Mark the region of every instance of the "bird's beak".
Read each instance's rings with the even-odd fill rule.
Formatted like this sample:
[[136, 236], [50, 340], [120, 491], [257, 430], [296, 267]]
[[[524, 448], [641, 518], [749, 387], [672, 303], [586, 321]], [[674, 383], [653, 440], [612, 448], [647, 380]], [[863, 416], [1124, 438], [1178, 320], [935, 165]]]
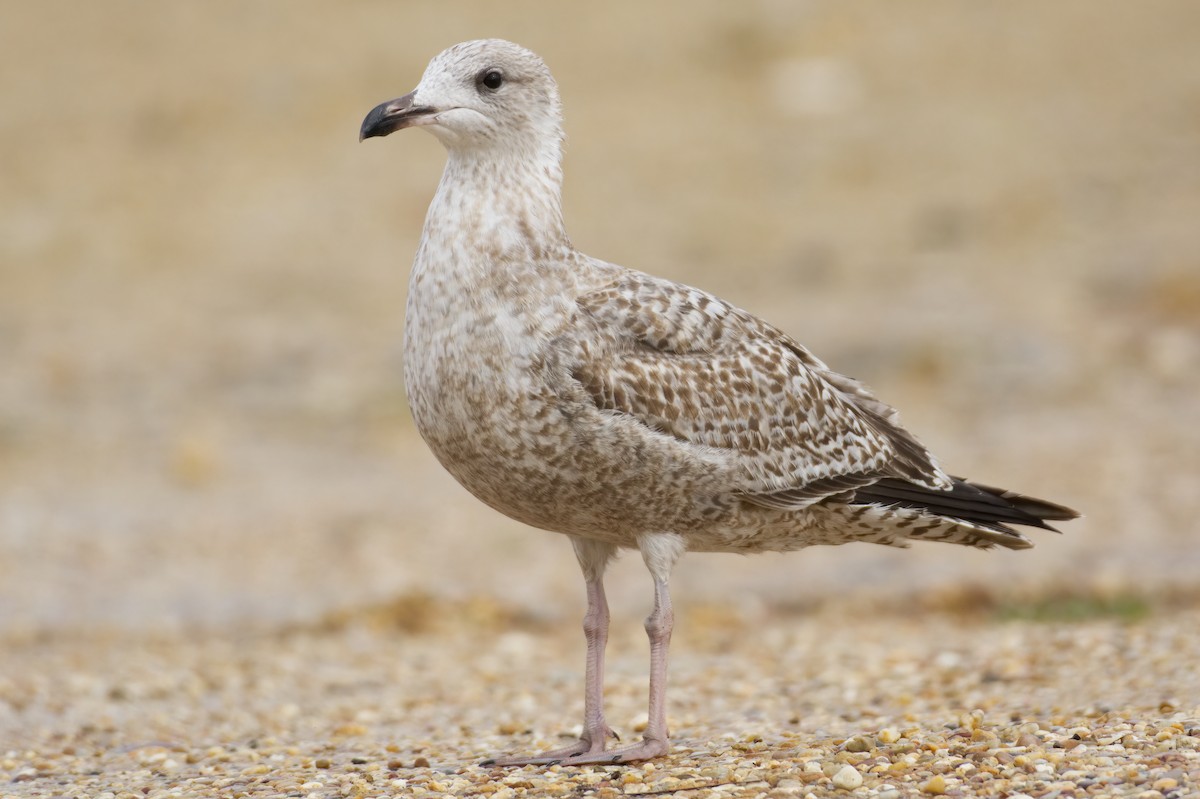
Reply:
[[436, 108], [429, 106], [421, 106], [414, 103], [416, 91], [401, 97], [378, 105], [367, 114], [360, 129], [360, 141], [373, 137], [384, 136], [401, 129], [426, 124], [433, 120], [437, 112]]

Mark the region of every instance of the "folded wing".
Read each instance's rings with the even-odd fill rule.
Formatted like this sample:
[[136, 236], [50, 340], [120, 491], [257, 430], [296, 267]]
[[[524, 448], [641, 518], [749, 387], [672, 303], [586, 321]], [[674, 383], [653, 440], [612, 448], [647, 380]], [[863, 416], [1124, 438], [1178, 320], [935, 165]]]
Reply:
[[702, 291], [638, 273], [628, 273], [615, 282], [578, 299], [582, 318], [601, 328], [599, 339], [610, 343], [602, 351], [590, 350], [577, 364], [573, 373], [600, 409], [630, 415], [652, 429], [692, 444], [726, 451], [741, 472], [733, 489], [750, 502], [774, 508], [798, 508], [890, 478], [933, 490], [948, 489], [953, 484], [924, 446], [898, 424], [896, 412], [850, 378], [837, 374], [782, 332]]

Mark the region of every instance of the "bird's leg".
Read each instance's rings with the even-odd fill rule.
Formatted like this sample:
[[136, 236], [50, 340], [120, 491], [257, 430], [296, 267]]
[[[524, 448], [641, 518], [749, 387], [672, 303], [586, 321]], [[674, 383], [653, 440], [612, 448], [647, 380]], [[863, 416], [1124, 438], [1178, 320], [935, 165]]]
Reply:
[[612, 545], [591, 540], [571, 537], [585, 579], [588, 605], [583, 624], [587, 648], [585, 672], [585, 703], [583, 728], [579, 741], [566, 747], [530, 756], [513, 756], [484, 761], [481, 766], [512, 766], [556, 763], [570, 758], [604, 752], [608, 737], [616, 737], [605, 721], [603, 706], [604, 661], [609, 625], [609, 610], [603, 584], [604, 572], [616, 549]]
[[648, 723], [641, 742], [609, 751], [589, 751], [563, 760], [562, 765], [607, 764], [643, 761], [664, 755], [670, 750], [669, 735], [666, 720], [666, 695], [669, 645], [672, 633], [674, 620], [669, 588], [669, 580], [671, 569], [685, 549], [682, 539], [674, 534], [658, 534], [639, 538], [639, 544], [645, 561], [655, 581], [655, 605], [645, 624], [650, 644], [650, 677]]
[[603, 751], [609, 737], [615, 737], [615, 733], [608, 726], [605, 719], [603, 704], [605, 651], [607, 642], [610, 616], [602, 578], [587, 579], [588, 609], [584, 619], [584, 629], [587, 646], [585, 674], [585, 703], [584, 722], [581, 742], [589, 745], [585, 751]]

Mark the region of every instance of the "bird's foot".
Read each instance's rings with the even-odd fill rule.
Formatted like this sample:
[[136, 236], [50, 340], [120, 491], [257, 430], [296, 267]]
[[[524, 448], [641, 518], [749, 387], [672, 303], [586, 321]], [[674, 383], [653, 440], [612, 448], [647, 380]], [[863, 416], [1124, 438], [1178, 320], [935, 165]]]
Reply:
[[480, 765], [484, 767], [504, 767], [534, 765], [552, 765], [591, 755], [605, 756], [605, 744], [608, 737], [618, 738], [614, 732], [606, 728], [589, 737], [585, 736], [569, 746], [529, 756], [517, 755], [484, 760]]
[[665, 738], [645, 738], [640, 742], [608, 751], [601, 750], [586, 752], [560, 760], [559, 765], [566, 766], [589, 765], [615, 765], [645, 761], [666, 755], [670, 749], [669, 741]]

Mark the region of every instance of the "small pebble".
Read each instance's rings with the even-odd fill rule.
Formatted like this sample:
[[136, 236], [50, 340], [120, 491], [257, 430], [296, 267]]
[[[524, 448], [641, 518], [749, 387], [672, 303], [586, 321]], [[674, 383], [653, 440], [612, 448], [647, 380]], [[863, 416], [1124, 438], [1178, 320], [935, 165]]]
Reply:
[[932, 795], [942, 795], [946, 793], [947, 785], [945, 778], [939, 774], [929, 779], [920, 786], [920, 790], [924, 793]]
[[873, 748], [873, 744], [870, 740], [863, 736], [855, 736], [845, 742], [844, 747], [845, 751], [857, 753], [869, 752]]
[[832, 782], [836, 787], [847, 790], [852, 790], [860, 787], [863, 783], [863, 778], [860, 772], [851, 765], [845, 765], [833, 775]]

